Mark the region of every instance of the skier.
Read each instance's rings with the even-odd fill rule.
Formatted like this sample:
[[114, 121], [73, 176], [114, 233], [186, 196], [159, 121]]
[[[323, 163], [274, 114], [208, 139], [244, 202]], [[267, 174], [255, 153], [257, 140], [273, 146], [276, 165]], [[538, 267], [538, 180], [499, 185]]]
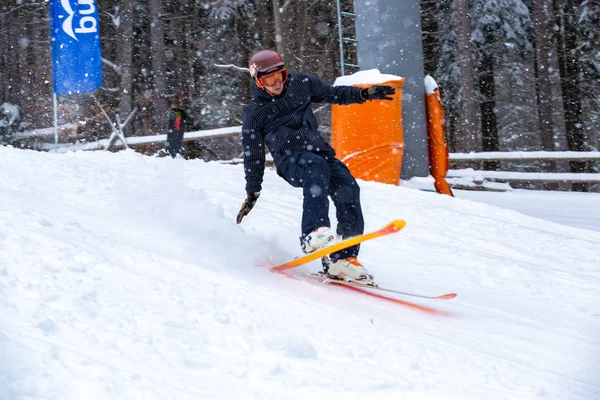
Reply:
[[[311, 103], [325, 102], [344, 105], [364, 102], [368, 100], [393, 100], [389, 95], [396, 93], [392, 86], [373, 86], [366, 88], [343, 86], [334, 87], [326, 85], [314, 75], [295, 72], [288, 72], [280, 55], [273, 50], [260, 50], [249, 59], [249, 68], [252, 79], [251, 90], [253, 100], [245, 109], [243, 115], [242, 140], [247, 197], [242, 206], [237, 218], [238, 225], [255, 205], [261, 191], [265, 165], [265, 143], [275, 162], [277, 173], [292, 186], [302, 188], [304, 196], [300, 243], [303, 252], [310, 253], [329, 244], [337, 239], [331, 230], [328, 209], [330, 195], [336, 208], [337, 234], [341, 239], [363, 234], [364, 224], [359, 195], [359, 186], [344, 163], [335, 158], [335, 151], [319, 134]], [[358, 245], [331, 254], [323, 264], [325, 273], [335, 278], [348, 278], [369, 284], [374, 279], [357, 259], [359, 249]]]

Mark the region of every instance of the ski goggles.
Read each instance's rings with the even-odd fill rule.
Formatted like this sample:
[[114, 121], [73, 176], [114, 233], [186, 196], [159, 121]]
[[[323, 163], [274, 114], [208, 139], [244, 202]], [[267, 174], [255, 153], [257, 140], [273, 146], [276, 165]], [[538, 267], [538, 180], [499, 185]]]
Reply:
[[283, 84], [287, 80], [288, 74], [287, 70], [285, 68], [278, 70], [259, 77], [257, 78], [258, 82], [262, 85], [271, 87], [278, 83]]

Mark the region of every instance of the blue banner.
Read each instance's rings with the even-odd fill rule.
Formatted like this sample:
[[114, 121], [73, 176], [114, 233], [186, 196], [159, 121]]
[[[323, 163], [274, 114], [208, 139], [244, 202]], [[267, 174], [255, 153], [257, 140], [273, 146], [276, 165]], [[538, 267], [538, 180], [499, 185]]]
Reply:
[[102, 84], [102, 67], [100, 43], [99, 18], [95, 0], [50, 0], [52, 57], [53, 79], [53, 89], [56, 94], [70, 94], [93, 91]]

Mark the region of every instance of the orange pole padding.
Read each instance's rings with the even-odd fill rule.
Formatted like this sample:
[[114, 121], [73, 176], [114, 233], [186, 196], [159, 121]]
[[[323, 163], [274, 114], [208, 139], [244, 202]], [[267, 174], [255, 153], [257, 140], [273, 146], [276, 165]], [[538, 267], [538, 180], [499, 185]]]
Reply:
[[[390, 184], [399, 185], [404, 145], [401, 115], [402, 87], [405, 78], [376, 84], [393, 86], [397, 90], [392, 101], [386, 100], [380, 100], [368, 101], [362, 104], [342, 105], [332, 105], [332, 134], [331, 143], [336, 152], [337, 157], [346, 164], [355, 178]], [[364, 88], [372, 86], [372, 84], [358, 84], [353, 86]]]
[[449, 153], [445, 138], [444, 112], [443, 110], [439, 88], [436, 87], [432, 93], [428, 93], [426, 97], [429, 143], [430, 168], [430, 172], [435, 181], [434, 186], [438, 193], [453, 196], [452, 190], [445, 179], [449, 166]]

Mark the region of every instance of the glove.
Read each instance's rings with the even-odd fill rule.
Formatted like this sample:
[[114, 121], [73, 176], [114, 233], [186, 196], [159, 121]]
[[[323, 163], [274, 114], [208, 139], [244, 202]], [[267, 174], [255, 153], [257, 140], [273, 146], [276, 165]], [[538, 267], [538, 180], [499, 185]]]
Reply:
[[237, 224], [240, 224], [243, 218], [251, 211], [260, 195], [260, 192], [247, 192], [247, 197], [242, 206], [237, 216]]
[[363, 100], [393, 100], [393, 98], [387, 95], [392, 95], [396, 93], [395, 89], [391, 86], [380, 86], [377, 85], [361, 89], [360, 94]]

